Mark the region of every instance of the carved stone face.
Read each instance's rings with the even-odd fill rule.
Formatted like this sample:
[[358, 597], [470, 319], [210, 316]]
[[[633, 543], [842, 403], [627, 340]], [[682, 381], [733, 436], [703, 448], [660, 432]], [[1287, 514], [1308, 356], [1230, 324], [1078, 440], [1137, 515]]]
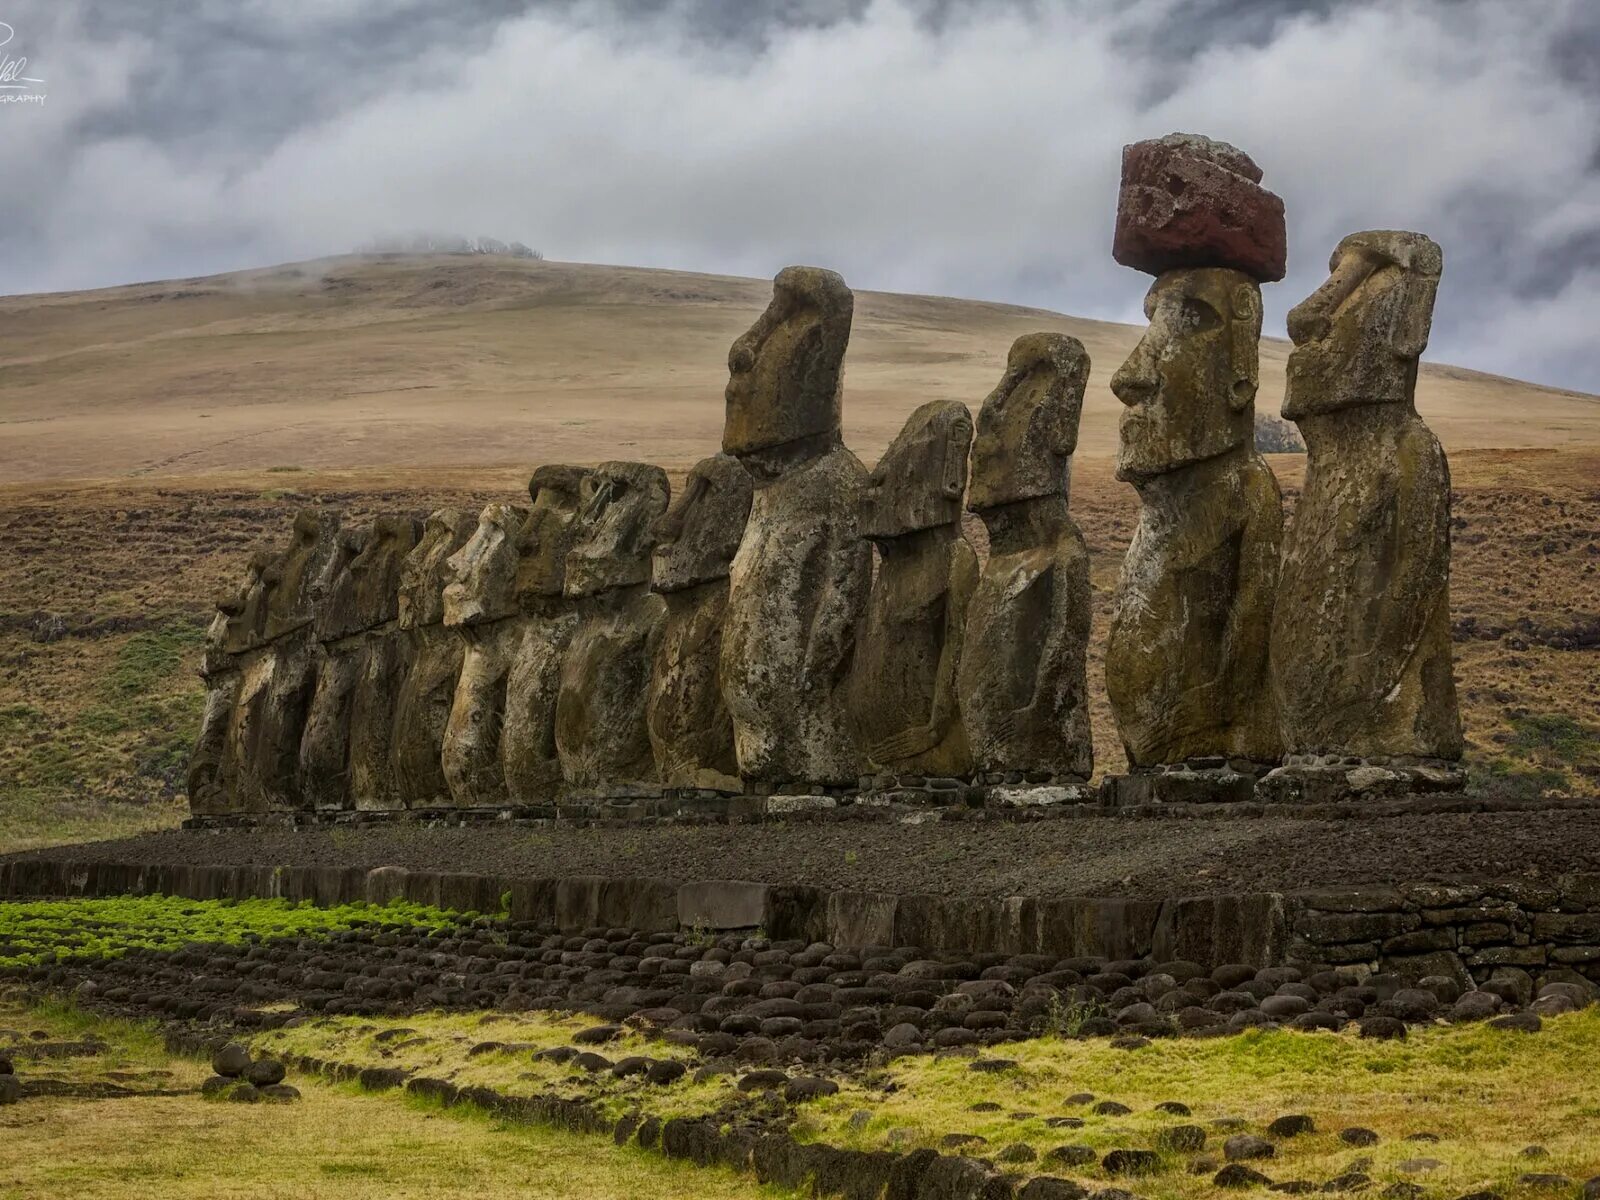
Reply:
[[1112, 377], [1111, 388], [1125, 406], [1121, 416], [1117, 478], [1134, 481], [1152, 478], [1252, 442], [1261, 316], [1259, 286], [1246, 274], [1220, 267], [1171, 271], [1157, 278], [1144, 303], [1150, 324], [1138, 347]]
[[1288, 420], [1367, 403], [1409, 403], [1413, 400], [1418, 358], [1427, 345], [1442, 262], [1440, 247], [1422, 234], [1394, 231], [1367, 231], [1344, 238], [1331, 256], [1329, 279], [1288, 315], [1288, 329], [1296, 347], [1289, 357], [1287, 390], [1282, 413]]
[[853, 295], [837, 273], [813, 267], [789, 267], [776, 276], [773, 300], [755, 324], [735, 341], [730, 349], [723, 451], [732, 454], [744, 454], [807, 437], [840, 431], [842, 364], [849, 337], [853, 310]]
[[367, 546], [368, 530], [347, 528], [338, 531], [336, 551], [328, 562], [316, 588], [321, 598], [316, 615], [316, 636], [321, 640], [326, 641], [345, 636], [362, 628], [356, 613], [356, 582], [350, 567]]
[[380, 516], [373, 522], [361, 553], [350, 563], [349, 572], [353, 585], [355, 627], [361, 629], [373, 628], [393, 619], [397, 616], [402, 566], [406, 557], [416, 545], [420, 530], [418, 523], [411, 518], [398, 516]]
[[312, 621], [319, 598], [317, 585], [323, 582], [330, 559], [337, 553], [341, 514], [335, 510], [303, 509], [296, 515], [290, 547], [268, 568], [264, 576], [267, 589], [265, 637], [271, 640], [305, 626]]
[[397, 614], [400, 627], [408, 629], [440, 624], [444, 617], [443, 589], [449, 583], [447, 562], [467, 541], [476, 527], [468, 514], [452, 507], [433, 511], [424, 524], [421, 538], [401, 563]]
[[265, 577], [273, 557], [269, 552], [258, 550], [252, 554], [247, 564], [245, 577], [237, 590], [218, 597], [218, 617], [224, 621], [219, 631], [214, 623], [212, 629], [220, 635], [220, 648], [228, 654], [239, 653], [260, 644], [264, 630], [266, 594]]
[[1070, 457], [1075, 451], [1090, 358], [1078, 339], [1055, 333], [1036, 333], [1017, 338], [1009, 353], [1005, 375], [980, 408], [972, 457], [972, 477], [967, 507], [978, 510], [1067, 491]]
[[667, 510], [669, 490], [665, 472], [649, 463], [611, 462], [601, 465], [584, 480], [581, 506], [576, 521], [577, 537], [566, 561], [565, 595], [576, 598], [616, 588], [649, 583], [655, 524]]
[[682, 491], [674, 497], [665, 515], [655, 523], [654, 535], [656, 540], [652, 562], [652, 587], [657, 592], [672, 592], [728, 576], [731, 562], [741, 540], [752, 503], [753, 481], [738, 459], [724, 453], [700, 461], [689, 473]]
[[583, 468], [560, 465], [548, 465], [537, 469], [530, 480], [529, 489], [532, 507], [521, 532], [515, 590], [520, 601], [542, 596], [555, 597], [563, 594], [567, 558], [578, 532], [576, 520], [583, 498], [583, 482], [590, 473]]
[[966, 406], [954, 401], [936, 401], [922, 405], [912, 415], [873, 470], [862, 498], [860, 533], [871, 539], [889, 539], [933, 527], [959, 522], [968, 476], [968, 462], [974, 434], [972, 417]]
[[443, 592], [445, 625], [454, 627], [478, 625], [514, 615], [516, 611], [514, 588], [517, 569], [517, 544], [528, 510], [519, 506], [491, 503], [481, 513], [476, 531], [462, 548], [448, 558], [447, 565], [450, 580]]

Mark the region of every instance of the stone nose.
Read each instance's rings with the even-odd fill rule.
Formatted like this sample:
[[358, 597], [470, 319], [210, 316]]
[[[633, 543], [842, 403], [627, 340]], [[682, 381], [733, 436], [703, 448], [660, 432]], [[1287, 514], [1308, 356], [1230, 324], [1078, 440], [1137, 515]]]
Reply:
[[1159, 376], [1152, 356], [1142, 340], [1139, 346], [1113, 375], [1110, 386], [1113, 392], [1122, 403], [1131, 407], [1144, 404], [1155, 395], [1159, 382]]

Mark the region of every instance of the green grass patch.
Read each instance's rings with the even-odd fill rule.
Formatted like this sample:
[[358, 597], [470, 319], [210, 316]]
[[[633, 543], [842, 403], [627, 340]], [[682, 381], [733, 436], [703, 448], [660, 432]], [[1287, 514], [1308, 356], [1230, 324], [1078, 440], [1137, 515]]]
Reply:
[[135, 947], [168, 952], [193, 943], [232, 944], [283, 937], [324, 936], [352, 929], [381, 927], [438, 929], [459, 923], [463, 916], [435, 908], [401, 902], [379, 906], [360, 903], [329, 908], [280, 899], [198, 901], [166, 896], [131, 896], [102, 899], [51, 900], [0, 903], [0, 966], [29, 966], [45, 963], [121, 957]]

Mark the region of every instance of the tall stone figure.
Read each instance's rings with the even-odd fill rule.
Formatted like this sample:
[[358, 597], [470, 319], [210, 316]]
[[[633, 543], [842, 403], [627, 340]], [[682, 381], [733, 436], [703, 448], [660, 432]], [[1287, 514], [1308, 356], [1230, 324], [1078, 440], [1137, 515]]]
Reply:
[[474, 536], [447, 561], [451, 581], [444, 589], [444, 624], [463, 641], [462, 663], [442, 748], [442, 764], [452, 804], [463, 809], [506, 807], [508, 800], [500, 752], [507, 696], [507, 681], [521, 628], [517, 622], [515, 591], [522, 531], [529, 517], [529, 508], [492, 502], [483, 509]]
[[319, 585], [321, 597], [312, 630], [318, 646], [316, 683], [299, 748], [299, 784], [304, 808], [335, 811], [349, 806], [348, 754], [351, 708], [363, 667], [362, 625], [356, 611], [354, 579], [349, 566], [364, 551], [370, 530], [347, 527], [339, 531], [336, 550]]
[[966, 629], [967, 611], [979, 579], [978, 556], [960, 530], [974, 429], [970, 411], [957, 401], [934, 401], [917, 408], [879, 461], [862, 496], [861, 534], [876, 545], [881, 560], [870, 593], [852, 684], [852, 723], [874, 787], [900, 787], [904, 778], [958, 780], [971, 775], [972, 752], [961, 719], [956, 683]]
[[698, 462], [656, 528], [651, 583], [666, 609], [653, 661], [647, 708], [648, 723], [658, 779], [664, 788], [737, 792], [740, 787], [731, 718], [722, 697], [718, 674], [728, 599], [730, 564], [742, 538], [752, 501], [753, 484], [745, 468], [731, 455], [719, 454]]
[[401, 579], [405, 562], [422, 535], [422, 524], [411, 517], [388, 515], [375, 519], [362, 552], [350, 564], [355, 624], [360, 627], [361, 663], [351, 703], [348, 749], [349, 801], [357, 810], [382, 811], [401, 807], [392, 773], [392, 742], [397, 698], [405, 675], [407, 635], [398, 626]]
[[968, 505], [987, 526], [990, 552], [969, 608], [957, 686], [962, 718], [974, 751], [976, 771], [985, 783], [1007, 788], [1048, 785], [1073, 790], [1086, 784], [1093, 769], [1085, 664], [1092, 605], [1087, 547], [1068, 511], [1070, 475], [1090, 362], [1079, 340], [1052, 332], [1020, 336], [1010, 348], [1004, 376], [979, 410]]
[[237, 587], [217, 597], [217, 608], [205, 637], [199, 674], [206, 688], [199, 732], [186, 777], [186, 789], [191, 811], [197, 815], [222, 815], [234, 808], [238, 764], [229, 760], [228, 728], [240, 694], [242, 666], [246, 652], [256, 646], [261, 633], [263, 576], [270, 560], [266, 552], [257, 552], [249, 558], [245, 577]]
[[537, 468], [528, 483], [532, 509], [521, 533], [514, 593], [519, 614], [515, 648], [507, 682], [505, 715], [500, 754], [509, 802], [516, 807], [546, 804], [558, 799], [563, 781], [554, 731], [562, 661], [579, 620], [576, 603], [564, 596], [567, 558], [582, 528], [578, 516], [589, 471], [575, 466], [547, 465]]
[[442, 766], [443, 744], [461, 668], [462, 640], [444, 626], [444, 590], [450, 579], [448, 564], [472, 534], [476, 525], [470, 515], [453, 507], [434, 511], [426, 521], [421, 539], [402, 561], [397, 609], [401, 679], [396, 696], [389, 768], [397, 803], [406, 808], [433, 808], [450, 804], [449, 788]]
[[1346, 237], [1333, 253], [1328, 281], [1288, 315], [1293, 342], [1283, 416], [1298, 423], [1308, 450], [1306, 479], [1289, 534], [1272, 628], [1272, 680], [1290, 760], [1266, 785], [1290, 798], [1318, 798], [1461, 786], [1462, 735], [1452, 669], [1449, 608], [1450, 478], [1443, 448], [1415, 411], [1417, 360], [1427, 345], [1443, 256], [1437, 244], [1416, 232], [1369, 231]]
[[1262, 311], [1259, 282], [1282, 277], [1282, 204], [1258, 185], [1262, 173], [1240, 150], [1208, 139], [1175, 135], [1125, 149], [1116, 251], [1119, 261], [1158, 276], [1144, 302], [1150, 328], [1110, 384], [1123, 405], [1116, 475], [1138, 490], [1142, 510], [1118, 583], [1106, 654], [1106, 688], [1131, 770], [1108, 785], [1116, 802], [1245, 799], [1282, 753], [1266, 669], [1282, 528], [1280, 491], [1271, 471], [1252, 447]]
[[853, 315], [853, 296], [838, 274], [814, 267], [789, 267], [776, 276], [772, 302], [753, 327], [735, 341], [730, 352], [723, 451], [738, 457], [755, 480], [750, 519], [732, 564], [720, 666], [723, 694], [732, 718], [739, 773], [753, 791], [856, 785], [860, 765], [848, 719], [846, 692], [870, 579], [870, 548], [859, 536], [857, 512], [868, 472], [841, 441], [842, 370]]
[[607, 462], [586, 477], [578, 522], [582, 534], [567, 555], [565, 594], [579, 605], [580, 621], [562, 664], [554, 730], [568, 798], [605, 799], [658, 791], [646, 713], [654, 645], [664, 614], [664, 602], [650, 591], [654, 529], [668, 508], [669, 488], [664, 470], [645, 463]]
[[315, 686], [318, 660], [314, 624], [331, 564], [338, 552], [341, 515], [337, 510], [307, 508], [296, 514], [289, 546], [269, 560], [262, 574], [259, 627], [253, 614], [248, 622], [254, 644], [242, 668], [239, 697], [231, 716], [225, 754], [236, 765], [235, 790], [237, 807], [252, 813], [294, 810], [303, 804], [298, 770], [300, 745]]

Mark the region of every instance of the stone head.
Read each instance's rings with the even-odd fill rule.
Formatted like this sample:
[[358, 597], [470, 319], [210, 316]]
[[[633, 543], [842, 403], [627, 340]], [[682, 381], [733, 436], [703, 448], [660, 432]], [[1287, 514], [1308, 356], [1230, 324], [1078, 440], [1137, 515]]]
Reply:
[[443, 590], [449, 582], [448, 560], [463, 547], [474, 531], [475, 524], [469, 513], [453, 508], [444, 508], [431, 513], [424, 523], [420, 540], [404, 558], [400, 566], [397, 614], [399, 626], [408, 629], [440, 624], [444, 619]]
[[960, 521], [967, 484], [974, 428], [971, 412], [957, 401], [932, 401], [916, 409], [872, 471], [861, 501], [860, 533], [874, 540], [888, 539]]
[[464, 545], [447, 559], [446, 568], [449, 580], [443, 592], [444, 624], [453, 627], [475, 626], [514, 615], [517, 611], [515, 591], [519, 538], [530, 511], [526, 507], [491, 502], [481, 512], [476, 529]]
[[728, 576], [731, 562], [740, 544], [752, 502], [753, 480], [738, 459], [725, 453], [701, 460], [690, 470], [684, 485], [654, 529], [655, 543], [652, 562], [652, 587], [659, 592], [673, 592]]
[[723, 449], [729, 454], [746, 455], [802, 439], [837, 437], [840, 431], [843, 358], [848, 343], [853, 313], [853, 294], [838, 274], [821, 268], [798, 266], [786, 268], [775, 277], [772, 302], [754, 325], [734, 342], [730, 350]]
[[585, 468], [563, 465], [545, 465], [536, 469], [527, 485], [532, 505], [520, 535], [515, 590], [519, 604], [525, 604], [537, 597], [560, 597], [563, 592], [567, 558], [578, 532], [576, 518], [582, 502], [582, 484], [590, 472]]
[[335, 540], [335, 551], [328, 561], [316, 588], [320, 599], [315, 616], [316, 635], [319, 640], [327, 641], [350, 635], [361, 628], [356, 612], [356, 582], [350, 567], [366, 548], [370, 530], [346, 526], [339, 530]]
[[668, 508], [669, 487], [665, 472], [655, 465], [630, 462], [601, 463], [583, 482], [583, 494], [576, 522], [577, 536], [566, 560], [564, 593], [570, 598], [589, 596], [608, 590], [650, 582], [655, 525]]
[[1146, 297], [1145, 310], [1150, 323], [1138, 346], [1112, 377], [1111, 388], [1125, 406], [1121, 416], [1117, 478], [1130, 481], [1152, 478], [1252, 442], [1255, 398], [1259, 379], [1259, 342], [1262, 319], [1259, 285], [1249, 275], [1228, 268], [1193, 268], [1167, 272], [1155, 280]]
[[1365, 231], [1345, 237], [1331, 255], [1329, 279], [1288, 315], [1288, 329], [1295, 346], [1289, 358], [1287, 391], [1282, 414], [1290, 419], [1357, 405], [1413, 402], [1418, 360], [1429, 340], [1433, 308], [1442, 268], [1441, 247], [1422, 234], [1397, 231]]
[[306, 626], [312, 622], [322, 595], [320, 589], [329, 582], [327, 573], [331, 562], [339, 551], [341, 514], [338, 510], [307, 508], [300, 511], [295, 518], [290, 544], [269, 566], [263, 577], [266, 588], [265, 638], [272, 640]]
[[1017, 338], [1009, 351], [1005, 374], [979, 410], [967, 507], [980, 510], [1044, 496], [1066, 494], [1069, 484], [1070, 459], [1075, 450], [1090, 361], [1080, 341], [1058, 333], [1033, 333]]
[[221, 623], [214, 622], [208, 633], [208, 653], [214, 637], [217, 650], [225, 654], [237, 654], [259, 645], [264, 635], [266, 588], [265, 578], [274, 556], [266, 550], [258, 550], [249, 557], [244, 578], [237, 588], [217, 596], [217, 617]]
[[401, 572], [404, 561], [418, 542], [421, 526], [413, 518], [386, 514], [375, 519], [370, 527], [362, 552], [350, 563], [349, 572], [353, 586], [353, 616], [355, 629], [371, 629], [396, 618], [398, 609]]

